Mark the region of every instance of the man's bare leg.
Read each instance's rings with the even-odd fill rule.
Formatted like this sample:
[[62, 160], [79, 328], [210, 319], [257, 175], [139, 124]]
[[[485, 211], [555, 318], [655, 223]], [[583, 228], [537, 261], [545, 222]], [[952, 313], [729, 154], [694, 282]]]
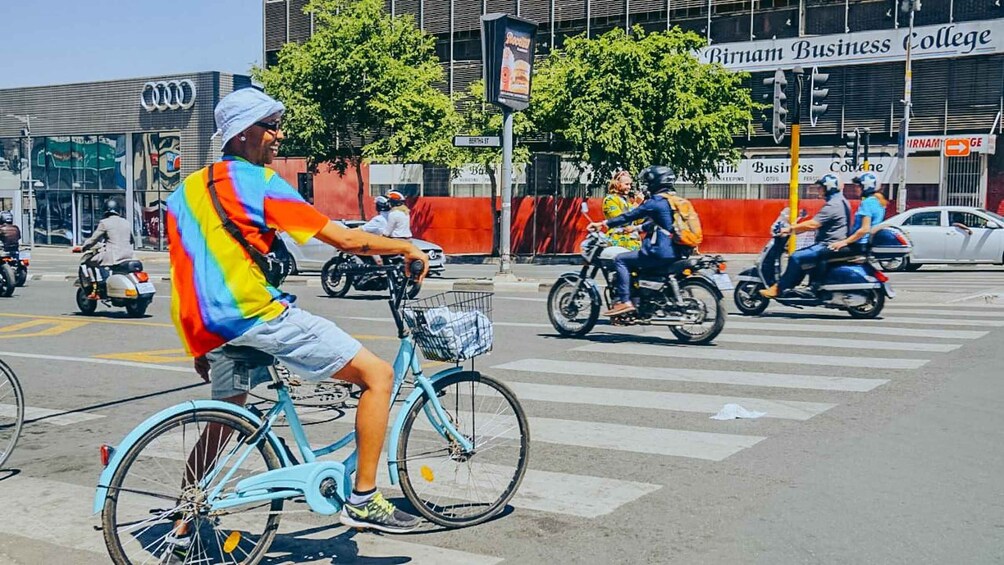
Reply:
[[358, 465], [354, 489], [359, 492], [370, 491], [376, 487], [376, 476], [379, 459], [388, 427], [390, 400], [393, 384], [393, 370], [389, 364], [376, 356], [366, 348], [362, 348], [352, 360], [334, 376], [338, 379], [352, 383], [363, 388], [356, 414], [356, 429]]

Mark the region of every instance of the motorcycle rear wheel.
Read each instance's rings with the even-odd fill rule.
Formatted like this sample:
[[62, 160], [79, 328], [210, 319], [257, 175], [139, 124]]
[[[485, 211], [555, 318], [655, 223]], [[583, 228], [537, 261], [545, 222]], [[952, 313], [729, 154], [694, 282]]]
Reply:
[[127, 313], [132, 317], [138, 318], [144, 316], [151, 301], [150, 299], [137, 299], [137, 300], [127, 303], [126, 306]]
[[[727, 315], [727, 311], [723, 302], [709, 285], [692, 278], [681, 282], [680, 290], [683, 300], [698, 302], [702, 311], [703, 319], [697, 324], [690, 324], [678, 326], [670, 326], [670, 331], [682, 342], [697, 344], [709, 343], [721, 332], [724, 327]], [[715, 317], [709, 321], [710, 316]]]
[[25, 286], [28, 276], [28, 272], [26, 267], [22, 267], [15, 270], [16, 271], [15, 278], [15, 283], [17, 287], [21, 287]]
[[338, 258], [333, 258], [326, 263], [322, 269], [321, 278], [321, 286], [329, 297], [342, 297], [347, 294], [353, 283], [352, 276], [346, 273], [340, 272], [339, 268], [344, 262]]
[[[560, 279], [552, 287], [547, 300], [547, 308], [549, 320], [556, 331], [563, 336], [570, 337], [581, 337], [589, 333], [595, 325], [599, 316], [600, 304], [586, 288], [581, 289], [580, 295], [574, 294], [578, 277], [574, 281], [567, 279]], [[586, 312], [584, 317], [579, 322], [577, 316]]]
[[764, 289], [763, 285], [757, 282], [747, 281], [741, 281], [735, 288], [733, 297], [735, 305], [743, 315], [752, 316], [756, 316], [761, 314], [769, 307], [769, 299], [762, 297], [758, 292]]
[[867, 304], [861, 306], [846, 308], [852, 318], [861, 319], [871, 319], [877, 317], [883, 309], [886, 296], [882, 289], [874, 289], [870, 291], [871, 295]]

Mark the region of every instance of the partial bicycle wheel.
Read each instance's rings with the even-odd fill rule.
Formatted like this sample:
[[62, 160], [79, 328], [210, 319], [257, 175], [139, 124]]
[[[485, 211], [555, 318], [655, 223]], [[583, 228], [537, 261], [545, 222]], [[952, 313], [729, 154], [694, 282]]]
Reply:
[[321, 283], [322, 287], [328, 296], [335, 297], [344, 297], [352, 286], [352, 275], [344, 272], [347, 264], [341, 258], [336, 257], [331, 259], [323, 266], [321, 276]]
[[527, 419], [515, 395], [501, 382], [476, 372], [464, 372], [441, 379], [435, 383], [436, 397], [450, 421], [475, 447], [466, 451], [458, 442], [438, 431], [430, 419], [435, 410], [428, 396], [424, 396], [413, 405], [406, 417], [397, 451], [401, 487], [406, 497], [427, 520], [445, 527], [465, 527], [485, 522], [502, 511], [516, 492], [527, 469], [530, 439]]
[[22, 389], [13, 370], [4, 362], [0, 360], [0, 468], [5, 464], [17, 443], [21, 432], [24, 420], [24, 401]]
[[102, 513], [104, 539], [111, 558], [115, 564], [171, 563], [173, 559], [185, 563], [236, 563], [254, 565], [266, 553], [277, 531], [283, 500], [277, 500], [239, 506], [226, 510], [210, 511], [212, 489], [222, 487], [216, 499], [234, 496], [234, 487], [242, 480], [280, 466], [277, 448], [262, 434], [250, 455], [234, 468], [247, 446], [244, 442], [255, 433], [255, 426], [244, 418], [224, 410], [196, 410], [175, 415], [149, 430], [128, 450], [110, 482]]

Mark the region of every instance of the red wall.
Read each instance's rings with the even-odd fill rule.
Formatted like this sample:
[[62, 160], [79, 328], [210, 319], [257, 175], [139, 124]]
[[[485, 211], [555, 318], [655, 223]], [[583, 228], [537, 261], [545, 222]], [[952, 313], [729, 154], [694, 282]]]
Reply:
[[[490, 198], [435, 197], [411, 198], [412, 230], [415, 236], [437, 243], [449, 254], [490, 253], [492, 245], [492, 211]], [[579, 211], [583, 199], [546, 197], [538, 198], [523, 197], [512, 199], [512, 252], [519, 254], [575, 253], [585, 234], [585, 227], [588, 221]], [[698, 199], [691, 201], [700, 216], [704, 235], [701, 251], [708, 253], [759, 253], [769, 233], [769, 229], [782, 209], [788, 205], [788, 200], [733, 200]], [[359, 218], [357, 200], [357, 178], [354, 170], [350, 168], [343, 177], [322, 167], [314, 179], [315, 206], [329, 216], [336, 219]], [[304, 159], [278, 159], [271, 166], [295, 187], [297, 173], [305, 170]], [[592, 219], [602, 219], [600, 198], [587, 199]], [[799, 205], [811, 215], [818, 211], [823, 200], [803, 200]], [[365, 203], [367, 218], [375, 214], [372, 197], [366, 196]], [[895, 213], [895, 202], [889, 202], [887, 217]], [[363, 176], [368, 188], [368, 167], [363, 166]], [[911, 208], [935, 203], [911, 202]], [[851, 200], [852, 208], [856, 209], [858, 200]]]

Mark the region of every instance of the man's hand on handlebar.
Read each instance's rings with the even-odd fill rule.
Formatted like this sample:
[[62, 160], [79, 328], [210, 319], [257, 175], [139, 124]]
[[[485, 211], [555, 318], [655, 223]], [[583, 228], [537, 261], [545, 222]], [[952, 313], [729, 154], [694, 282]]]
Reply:
[[604, 221], [598, 222], [590, 222], [587, 227], [587, 231], [595, 231], [603, 229], [606, 225]]
[[[416, 278], [416, 282], [421, 283], [425, 278], [428, 272], [429, 266], [429, 257], [415, 246], [413, 244], [410, 249], [404, 254], [405, 263], [408, 267], [408, 277]], [[422, 272], [416, 277], [416, 273], [410, 273], [412, 262], [416, 260], [421, 261], [423, 266]]]

